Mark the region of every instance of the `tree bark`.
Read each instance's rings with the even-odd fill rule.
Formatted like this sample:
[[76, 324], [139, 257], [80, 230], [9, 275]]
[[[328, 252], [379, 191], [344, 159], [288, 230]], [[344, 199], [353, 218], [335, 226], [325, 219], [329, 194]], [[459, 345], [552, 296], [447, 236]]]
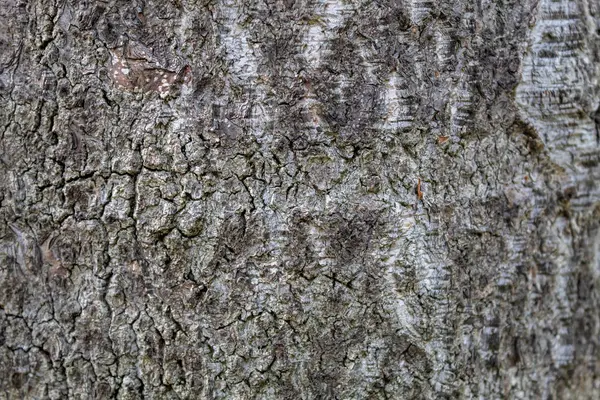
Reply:
[[441, 399], [445, 398], [600, 399], [600, 111], [600, 5], [597, 0], [278, 0], [133, 0], [0, 0], [0, 399], [142, 399]]

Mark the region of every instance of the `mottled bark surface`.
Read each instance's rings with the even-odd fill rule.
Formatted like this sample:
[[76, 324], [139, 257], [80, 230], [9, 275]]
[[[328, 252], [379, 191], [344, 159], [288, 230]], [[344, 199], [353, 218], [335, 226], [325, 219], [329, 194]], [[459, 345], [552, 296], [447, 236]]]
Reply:
[[142, 399], [436, 399], [445, 398], [600, 399], [600, 182], [599, 44], [600, 6], [597, 0], [361, 0], [199, 1], [185, 0], [0, 0], [0, 399]]

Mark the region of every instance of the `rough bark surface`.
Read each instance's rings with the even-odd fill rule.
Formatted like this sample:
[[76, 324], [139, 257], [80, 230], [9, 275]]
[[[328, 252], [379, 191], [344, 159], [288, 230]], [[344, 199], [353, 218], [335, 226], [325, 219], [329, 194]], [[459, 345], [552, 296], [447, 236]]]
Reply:
[[483, 398], [600, 399], [600, 165], [599, 58], [600, 5], [597, 0], [278, 0], [147, 0], [0, 0], [0, 399], [116, 399], [400, 399]]

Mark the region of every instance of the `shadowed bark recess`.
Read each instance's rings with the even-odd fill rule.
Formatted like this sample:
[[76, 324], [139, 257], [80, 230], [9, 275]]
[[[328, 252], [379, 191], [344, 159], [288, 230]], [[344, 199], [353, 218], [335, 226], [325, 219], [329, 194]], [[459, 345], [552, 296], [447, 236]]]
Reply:
[[600, 5], [594, 0], [248, 0], [104, 0], [0, 0], [0, 399], [469, 399], [600, 399]]

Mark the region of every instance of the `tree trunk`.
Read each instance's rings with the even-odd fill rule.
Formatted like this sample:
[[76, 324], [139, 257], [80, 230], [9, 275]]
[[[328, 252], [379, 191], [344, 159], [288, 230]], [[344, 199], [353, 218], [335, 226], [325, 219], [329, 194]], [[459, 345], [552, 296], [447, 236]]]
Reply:
[[597, 0], [281, 0], [277, 1], [109, 0], [0, 0], [0, 399], [142, 399], [441, 399], [445, 398], [600, 399], [600, 90], [600, 5]]

